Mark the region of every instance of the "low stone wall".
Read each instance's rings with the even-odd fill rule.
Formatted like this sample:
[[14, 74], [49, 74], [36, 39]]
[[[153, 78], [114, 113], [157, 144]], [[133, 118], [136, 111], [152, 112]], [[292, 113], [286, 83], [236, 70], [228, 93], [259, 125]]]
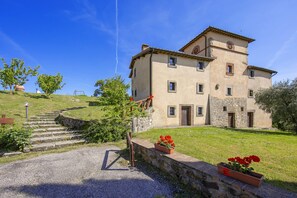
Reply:
[[137, 132], [141, 132], [146, 131], [152, 128], [153, 126], [152, 113], [152, 109], [148, 109], [147, 112], [147, 116], [143, 117], [132, 118], [131, 126], [132, 130], [133, 133]]
[[132, 139], [136, 155], [139, 155], [147, 162], [167, 173], [186, 184], [190, 185], [201, 193], [203, 197], [248, 197], [257, 198], [261, 197], [266, 198], [283, 197], [290, 198], [297, 197], [297, 194], [285, 191], [264, 182], [261, 187], [257, 188], [252, 186], [222, 175], [217, 172], [217, 167], [189, 156], [175, 152], [175, 153], [170, 155], [164, 154], [154, 149], [154, 145], [148, 141], [137, 139]]
[[64, 113], [60, 113], [58, 117], [56, 118], [56, 122], [57, 121], [64, 126], [65, 126], [72, 129], [83, 129], [84, 127], [88, 125], [89, 121], [86, 121], [82, 120], [69, 117], [68, 117], [64, 115], [62, 114]]

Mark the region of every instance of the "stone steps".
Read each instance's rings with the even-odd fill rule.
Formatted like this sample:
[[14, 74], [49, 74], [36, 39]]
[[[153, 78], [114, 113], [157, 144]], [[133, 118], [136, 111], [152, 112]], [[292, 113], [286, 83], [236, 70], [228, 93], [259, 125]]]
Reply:
[[30, 151], [42, 151], [54, 149], [64, 147], [78, 144], [82, 144], [85, 143], [85, 140], [69, 140], [67, 141], [63, 141], [48, 143], [36, 144], [32, 145], [32, 148], [31, 146]]
[[60, 148], [66, 146], [77, 144], [81, 144], [85, 142], [82, 138], [82, 131], [78, 130], [72, 130], [59, 124], [55, 120], [57, 116], [58, 118], [59, 112], [55, 112], [51, 113], [47, 113], [31, 117], [28, 121], [24, 123], [24, 127], [32, 129], [31, 147], [26, 149], [26, 151], [42, 151], [51, 149]]
[[38, 132], [32, 133], [32, 138], [41, 137], [57, 136], [71, 134], [78, 134], [82, 132], [83, 131], [78, 130], [66, 131], [62, 130], [64, 131], [60, 131], [44, 132]]

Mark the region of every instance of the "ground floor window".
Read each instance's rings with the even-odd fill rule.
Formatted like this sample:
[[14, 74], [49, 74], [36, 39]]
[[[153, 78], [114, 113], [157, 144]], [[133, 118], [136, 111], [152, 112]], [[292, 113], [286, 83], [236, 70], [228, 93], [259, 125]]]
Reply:
[[176, 117], [176, 106], [168, 106], [168, 117]]
[[203, 106], [197, 106], [197, 110], [196, 115], [198, 117], [203, 116]]

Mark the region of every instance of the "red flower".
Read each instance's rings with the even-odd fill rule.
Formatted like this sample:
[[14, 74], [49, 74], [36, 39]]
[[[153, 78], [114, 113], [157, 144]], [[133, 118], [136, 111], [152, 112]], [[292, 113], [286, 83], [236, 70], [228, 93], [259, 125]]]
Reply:
[[251, 160], [253, 160], [255, 162], [260, 162], [260, 158], [258, 156], [252, 155], [250, 156]]
[[223, 168], [223, 174], [227, 176], [231, 175], [230, 174], [229, 171], [230, 173], [229, 169], [225, 168]]
[[170, 135], [166, 135], [165, 138], [167, 140], [171, 140], [171, 136]]
[[244, 157], [243, 159], [246, 163], [250, 164], [252, 161], [253, 160], [249, 157]]
[[235, 162], [235, 158], [228, 158], [228, 161]]
[[173, 147], [175, 147], [175, 144], [173, 143], [170, 145]]
[[152, 100], [154, 97], [153, 95], [150, 95], [149, 98], [150, 99]]
[[130, 97], [130, 101], [134, 101], [133, 97]]

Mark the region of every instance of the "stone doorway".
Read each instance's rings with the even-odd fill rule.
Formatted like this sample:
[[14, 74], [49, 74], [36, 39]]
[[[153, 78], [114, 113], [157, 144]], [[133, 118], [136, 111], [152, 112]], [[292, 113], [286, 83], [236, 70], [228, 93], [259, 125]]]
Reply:
[[228, 127], [235, 128], [235, 113], [228, 113]]
[[253, 112], [249, 112], [247, 113], [248, 121], [248, 127], [253, 127], [254, 125], [254, 113]]

